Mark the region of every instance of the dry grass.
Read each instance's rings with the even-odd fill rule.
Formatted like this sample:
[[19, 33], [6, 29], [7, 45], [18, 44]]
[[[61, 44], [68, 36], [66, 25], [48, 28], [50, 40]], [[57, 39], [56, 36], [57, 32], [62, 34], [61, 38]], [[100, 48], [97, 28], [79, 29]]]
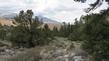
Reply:
[[[3, 61], [74, 61], [74, 58], [73, 57], [79, 53], [81, 53], [81, 51], [80, 47], [77, 46], [79, 45], [80, 46], [81, 45], [76, 42], [75, 43], [71, 41], [67, 40], [67, 38], [56, 37], [56, 40], [53, 40], [49, 45], [43, 46], [38, 46], [34, 48], [29, 49], [25, 49], [25, 51], [21, 53], [17, 54], [14, 56], [6, 58], [7, 59]], [[85, 57], [86, 61], [88, 61], [89, 58], [87, 57]]]
[[[44, 24], [48, 24], [48, 25], [51, 30], [55, 27], [57, 27], [59, 30], [61, 28], [62, 24], [58, 23], [45, 23], [41, 26], [43, 29], [44, 25]], [[0, 23], [3, 25], [8, 25], [9, 26], [14, 25], [11, 19], [10, 20], [8, 19], [0, 18]]]
[[62, 24], [58, 23], [47, 23], [49, 27], [51, 30], [55, 27], [57, 27], [59, 30], [61, 28]]
[[13, 57], [8, 59], [7, 61], [39, 61], [41, 59], [40, 52], [41, 50], [40, 49], [42, 48], [38, 47], [36, 48], [30, 49], [25, 52], [19, 54]]
[[2, 25], [6, 25], [10, 26], [13, 25], [12, 21], [7, 19], [1, 18], [0, 17], [0, 22]]

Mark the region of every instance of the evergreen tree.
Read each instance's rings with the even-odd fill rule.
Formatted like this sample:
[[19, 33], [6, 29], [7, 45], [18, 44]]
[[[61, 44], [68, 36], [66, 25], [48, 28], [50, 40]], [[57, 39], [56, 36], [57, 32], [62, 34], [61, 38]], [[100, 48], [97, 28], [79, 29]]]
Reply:
[[[103, 4], [104, 1], [108, 3], [109, 6], [109, 0], [97, 0], [93, 3], [89, 5], [91, 6], [84, 11], [89, 12], [90, 12], [90, 11], [95, 9], [99, 7]], [[76, 1], [84, 3], [89, 0], [73, 0]]]
[[12, 33], [10, 39], [13, 43], [13, 45], [16, 45], [20, 47], [34, 47], [37, 43], [38, 41], [39, 43], [38, 39], [40, 36], [40, 34], [38, 30], [38, 26], [39, 26], [43, 23], [39, 21], [38, 17], [33, 18], [33, 14], [32, 10], [27, 10], [25, 13], [22, 9], [22, 11], [20, 11], [19, 16], [18, 14], [15, 18], [15, 22], [13, 23], [17, 26], [15, 27], [14, 28], [11, 33]]
[[103, 12], [99, 14], [91, 14], [84, 17], [85, 22], [84, 26], [83, 31], [85, 37], [84, 40], [85, 40], [83, 44], [82, 45], [83, 49], [85, 50], [94, 57], [96, 61], [108, 61], [109, 59], [109, 51], [108, 53], [109, 49], [109, 46], [108, 48], [109, 44], [109, 24], [108, 26], [109, 22], [106, 20], [106, 16], [109, 16], [107, 13], [109, 13], [109, 12], [105, 13], [104, 12], [106, 11]]
[[52, 32], [54, 36], [59, 36], [59, 32], [57, 28], [57, 27], [54, 26]]
[[0, 38], [1, 40], [5, 40], [6, 36], [6, 29], [4, 28], [5, 27], [0, 24]]
[[45, 24], [43, 30], [46, 38], [47, 37], [51, 37], [51, 30], [49, 28], [48, 24]]
[[78, 21], [76, 17], [74, 24], [71, 25], [71, 31], [68, 37], [70, 40], [75, 41], [81, 41], [82, 39], [82, 34], [83, 22], [82, 20]]

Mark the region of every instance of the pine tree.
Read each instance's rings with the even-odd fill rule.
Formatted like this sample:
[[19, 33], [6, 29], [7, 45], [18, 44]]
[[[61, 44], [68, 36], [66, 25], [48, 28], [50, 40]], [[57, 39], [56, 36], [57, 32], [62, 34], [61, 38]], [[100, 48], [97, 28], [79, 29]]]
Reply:
[[39, 26], [43, 23], [39, 21], [38, 17], [33, 18], [33, 14], [32, 10], [27, 10], [25, 13], [22, 9], [22, 11], [20, 11], [19, 16], [18, 14], [15, 18], [15, 22], [13, 23], [17, 26], [15, 27], [14, 27], [11, 33], [12, 33], [10, 39], [13, 43], [13, 44], [18, 46], [21, 47], [33, 47], [37, 44], [39, 36], [39, 34], [40, 34], [38, 30], [38, 26]]
[[[104, 1], [108, 3], [109, 6], [109, 0], [95, 0], [95, 2], [90, 4], [89, 3], [90, 7], [85, 10], [87, 13], [90, 12], [90, 11], [95, 9], [99, 7], [103, 4]], [[85, 2], [89, 0], [75, 0], [73, 1], [85, 3]]]
[[109, 15], [107, 13], [109, 12], [105, 13], [104, 12], [106, 11], [103, 12], [99, 14], [92, 14], [85, 16], [85, 22], [84, 26], [83, 31], [85, 37], [84, 40], [85, 40], [83, 44], [82, 45], [84, 50], [86, 51], [94, 57], [96, 61], [108, 61], [109, 59], [109, 54], [108, 53], [109, 49], [108, 45], [109, 47], [109, 24], [108, 26], [109, 23], [106, 19], [106, 15]]
[[57, 27], [54, 26], [52, 32], [54, 36], [59, 36], [59, 32], [57, 28]]

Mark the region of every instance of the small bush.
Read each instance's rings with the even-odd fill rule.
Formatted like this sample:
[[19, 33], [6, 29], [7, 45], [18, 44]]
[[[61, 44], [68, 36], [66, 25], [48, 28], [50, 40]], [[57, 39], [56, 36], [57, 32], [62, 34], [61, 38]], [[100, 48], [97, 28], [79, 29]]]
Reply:
[[40, 53], [38, 50], [32, 49], [31, 50], [21, 54], [17, 55], [12, 58], [10, 58], [6, 61], [40, 61], [41, 58]]

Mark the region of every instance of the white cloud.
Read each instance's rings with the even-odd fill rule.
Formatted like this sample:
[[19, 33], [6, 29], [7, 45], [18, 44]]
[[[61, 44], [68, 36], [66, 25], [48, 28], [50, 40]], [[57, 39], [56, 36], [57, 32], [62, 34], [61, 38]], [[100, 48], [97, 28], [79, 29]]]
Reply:
[[[88, 4], [84, 3], [85, 4], [81, 3], [76, 3], [72, 0], [0, 0], [0, 13], [2, 13], [2, 12], [6, 14], [6, 13], [10, 13], [17, 12], [17, 14], [20, 10], [24, 10], [31, 9], [35, 12], [33, 13], [41, 15], [48, 17], [52, 19], [54, 19], [61, 22], [65, 21], [68, 22], [73, 22], [73, 19], [77, 17], [79, 17], [83, 14], [85, 14], [83, 10], [85, 8], [90, 7], [87, 5], [91, 2], [95, 2], [92, 0], [87, 1]], [[98, 11], [107, 7], [106, 3], [98, 9], [93, 12], [98, 12]]]

